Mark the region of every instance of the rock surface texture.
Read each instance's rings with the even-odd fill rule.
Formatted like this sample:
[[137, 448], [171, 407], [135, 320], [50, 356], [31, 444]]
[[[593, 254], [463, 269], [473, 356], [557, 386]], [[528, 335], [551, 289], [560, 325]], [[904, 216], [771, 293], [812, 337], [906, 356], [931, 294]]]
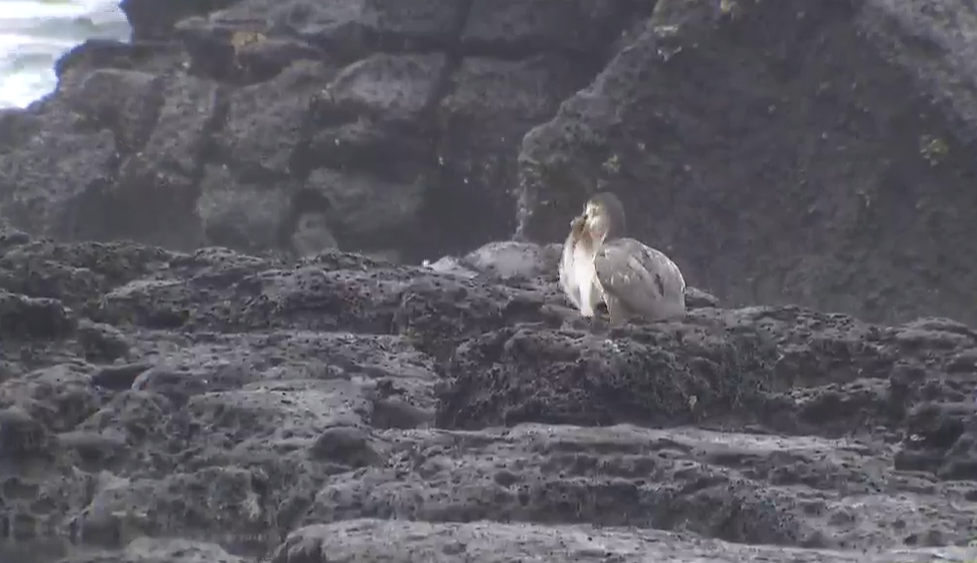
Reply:
[[977, 324], [972, 288], [977, 287], [977, 229], [971, 219], [977, 206], [977, 11], [964, 0], [784, 0], [210, 0], [123, 0], [134, 33], [131, 45], [92, 40], [59, 61], [59, 90], [26, 111], [0, 112], [0, 215], [25, 231], [62, 240], [134, 240], [183, 252], [217, 244], [247, 253], [283, 252], [306, 256], [332, 247], [415, 263], [511, 237], [544, 244], [561, 240], [570, 216], [595, 189], [611, 186], [629, 206], [634, 234], [674, 256], [692, 283], [733, 305], [796, 304], [891, 324], [934, 313]]
[[974, 560], [977, 528], [977, 332], [950, 320], [929, 318], [893, 327], [791, 306], [724, 309], [698, 294], [684, 320], [613, 328], [568, 314], [546, 261], [553, 250], [515, 243], [492, 244], [449, 266], [409, 267], [333, 250], [292, 262], [215, 248], [179, 253], [131, 243], [58, 243], [7, 229], [0, 236], [0, 526], [6, 538], [0, 550], [28, 563], [264, 562], [283, 563], [454, 561], [701, 561], [736, 562], [783, 560], [820, 562]]
[[[0, 561], [83, 563], [749, 562], [977, 561], [977, 330], [977, 223], [977, 10], [963, 0], [782, 0], [122, 0], [134, 32], [132, 44], [90, 41], [58, 61], [58, 90], [26, 110], [0, 110]], [[668, 252], [686, 272], [690, 313], [680, 320], [613, 328], [569, 312], [555, 280], [559, 241], [582, 200], [604, 187], [626, 200], [632, 234]]]

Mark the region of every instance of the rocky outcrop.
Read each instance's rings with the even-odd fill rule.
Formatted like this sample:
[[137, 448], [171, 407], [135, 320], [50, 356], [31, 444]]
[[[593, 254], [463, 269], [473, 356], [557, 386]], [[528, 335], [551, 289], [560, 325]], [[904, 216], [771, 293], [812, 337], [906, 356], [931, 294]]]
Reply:
[[512, 236], [532, 243], [560, 241], [569, 216], [592, 190], [610, 186], [626, 200], [635, 234], [670, 252], [694, 284], [736, 305], [796, 303], [822, 310], [844, 311], [874, 322], [900, 322], [931, 313], [977, 323], [970, 290], [977, 282], [972, 221], [975, 134], [976, 16], [966, 2], [673, 0], [339, 0], [328, 2], [249, 0], [190, 1], [124, 0], [121, 4], [133, 27], [133, 42], [88, 41], [58, 62], [59, 90], [27, 110], [0, 113], [0, 215], [24, 230], [62, 240], [135, 240], [184, 252], [215, 244], [250, 253], [283, 252], [305, 257], [331, 247], [412, 263], [467, 251]]
[[717, 561], [762, 561], [788, 549], [797, 561], [972, 560], [977, 504], [977, 402], [977, 331], [937, 317], [887, 327], [797, 307], [719, 308], [704, 294], [690, 295], [690, 313], [682, 320], [614, 328], [567, 313], [548, 264], [552, 250], [523, 243], [495, 243], [451, 264], [407, 266], [334, 250], [298, 261], [252, 256], [212, 247], [184, 254], [130, 243], [59, 243], [8, 230], [0, 234], [0, 529], [6, 531], [0, 554], [63, 563], [402, 561], [495, 561], [514, 558], [584, 561], [711, 558]]
[[976, 42], [965, 39], [977, 25], [973, 10], [962, 3], [834, 2], [690, 2], [661, 0], [652, 16], [634, 29], [634, 36], [590, 85], [563, 103], [556, 117], [526, 135], [520, 157], [524, 174], [519, 208], [521, 233], [533, 239], [552, 239], [565, 229], [565, 218], [594, 185], [610, 186], [629, 195], [629, 206], [644, 213], [635, 231], [676, 255], [690, 279], [735, 303], [803, 303], [820, 309], [853, 312], [866, 319], [906, 319], [919, 314], [942, 314], [973, 322], [976, 313], [970, 295], [977, 272], [968, 256], [974, 250], [969, 209], [975, 208], [973, 149], [977, 107], [973, 102]]

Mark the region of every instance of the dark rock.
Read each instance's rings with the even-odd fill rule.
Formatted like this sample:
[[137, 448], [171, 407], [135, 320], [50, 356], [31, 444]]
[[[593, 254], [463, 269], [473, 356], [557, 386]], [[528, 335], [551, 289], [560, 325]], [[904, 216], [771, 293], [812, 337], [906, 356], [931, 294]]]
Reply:
[[371, 446], [368, 434], [360, 428], [345, 426], [327, 428], [311, 445], [310, 453], [315, 458], [356, 468], [374, 464], [381, 459]]
[[694, 308], [719, 307], [719, 301], [716, 297], [697, 288], [687, 286], [685, 299], [687, 308]]
[[[583, 70], [583, 60], [560, 55], [543, 54], [514, 61], [485, 57], [468, 57], [463, 59], [447, 85], [448, 92], [436, 109], [441, 133], [436, 151], [440, 167], [435, 185], [443, 187], [437, 197], [441, 228], [462, 238], [444, 249], [450, 251], [468, 249], [485, 242], [487, 236], [494, 238], [514, 232], [516, 225], [513, 211], [513, 195], [518, 184], [518, 169], [516, 161], [518, 142], [533, 125], [552, 117], [562, 100], [585, 85], [592, 73]], [[515, 27], [553, 22], [561, 37], [569, 37], [565, 28], [561, 29], [546, 11], [570, 12], [555, 1], [510, 2], [501, 10], [497, 5], [475, 1], [472, 9], [488, 12], [512, 11], [522, 5], [533, 11], [542, 4], [548, 7], [539, 14], [518, 14], [531, 19], [502, 23], [470, 18], [470, 22], [483, 21], [505, 37], [511, 37]], [[481, 210], [477, 213], [465, 211], [476, 207]]]
[[910, 413], [902, 449], [895, 459], [896, 468], [902, 469], [933, 472], [943, 479], [954, 480], [977, 480], [977, 417], [977, 401], [971, 400], [959, 403], [923, 403]]
[[[273, 0], [124, 0], [133, 42], [89, 41], [58, 61], [58, 90], [25, 110], [0, 110], [0, 559], [5, 561], [311, 563], [330, 561], [669, 560], [760, 561], [788, 557], [809, 562], [973, 560], [977, 498], [977, 346], [973, 220], [977, 56], [969, 7], [946, 3], [679, 0]], [[556, 282], [556, 264], [569, 219], [596, 189], [614, 189], [627, 204], [631, 234], [669, 253], [687, 274], [687, 316], [615, 328], [570, 309]]]
[[508, 54], [513, 57], [521, 57], [538, 52], [561, 52], [572, 54], [577, 64], [598, 63], [605, 51], [620, 33], [624, 21], [633, 16], [640, 3], [629, 0], [618, 2], [606, 0], [580, 0], [568, 3], [555, 0], [472, 0], [469, 14], [462, 36], [463, 46], [466, 52], [483, 52], [496, 56]]
[[[66, 52], [55, 64], [55, 72], [59, 80], [59, 90], [67, 90], [94, 70], [105, 69], [135, 70], [157, 74], [162, 74], [183, 68], [186, 62], [186, 55], [178, 45], [162, 41], [140, 41], [133, 43], [104, 39], [90, 39]], [[41, 102], [42, 108], [45, 102]]]
[[272, 0], [243, 0], [230, 8], [211, 14], [208, 23], [214, 27], [243, 27], [266, 35], [283, 34], [291, 35], [349, 62], [359, 59], [375, 51], [427, 51], [449, 48], [455, 43], [467, 13], [467, 3], [463, 0], [423, 0], [410, 4], [388, 0], [343, 0], [327, 3], [296, 1], [283, 2]]
[[50, 437], [44, 427], [32, 418], [22, 409], [18, 407], [0, 409], [0, 466], [5, 466], [9, 464], [26, 464], [33, 458], [44, 455], [47, 451], [50, 441]]
[[88, 367], [82, 364], [60, 364], [30, 372], [6, 382], [0, 389], [0, 405], [16, 405], [28, 412], [31, 417], [41, 422], [47, 428], [57, 432], [68, 431], [93, 414], [98, 409], [102, 395], [92, 388]]
[[[529, 526], [522, 524], [472, 523], [440, 523], [371, 519], [365, 518], [329, 524], [307, 526], [293, 534], [272, 559], [272, 563], [318, 563], [325, 560], [319, 554], [342, 558], [356, 558], [366, 554], [375, 560], [395, 560], [407, 553], [423, 553], [434, 563], [449, 563], [463, 557], [473, 563], [486, 563], [504, 558], [520, 558], [528, 551], [548, 558], [577, 557], [583, 560], [601, 560], [630, 563], [648, 560], [690, 559], [697, 558], [722, 562], [774, 560], [782, 556], [782, 548], [728, 544], [712, 540], [702, 540], [690, 534], [655, 531], [616, 530], [584, 531], [569, 527]], [[881, 552], [851, 554], [812, 550], [790, 555], [799, 563], [831, 562], [842, 563], [882, 563], [896, 558], [913, 563], [928, 563], [933, 557], [966, 558], [969, 551], [960, 547], [909, 551], [902, 549]]]
[[[209, 2], [205, 5], [128, 0], [122, 4], [133, 28], [134, 42], [89, 41], [58, 61], [59, 89], [36, 107], [24, 126], [10, 129], [57, 131], [59, 138], [91, 139], [84, 162], [65, 164], [82, 149], [60, 143], [28, 143], [26, 132], [6, 137], [11, 172], [9, 202], [0, 198], [0, 214], [31, 231], [64, 240], [110, 240], [126, 238], [182, 251], [215, 244], [253, 253], [283, 249], [303, 257], [328, 248], [382, 253], [413, 262], [450, 252], [461, 252], [512, 233], [519, 138], [535, 124], [551, 117], [561, 101], [591, 80], [636, 8], [636, 3], [583, 2], [569, 10], [549, 1], [495, 8], [462, 0], [414, 0], [414, 4], [349, 0], [328, 4], [250, 0]], [[61, 165], [72, 171], [70, 179], [56, 172]]]
[[[975, 206], [971, 180], [977, 169], [964, 155], [972, 151], [976, 121], [971, 87], [973, 72], [953, 62], [977, 49], [977, 41], [963, 39], [953, 24], [887, 1], [872, 1], [864, 10], [846, 1], [812, 4], [803, 0], [761, 6], [738, 2], [689, 2], [661, 0], [648, 20], [589, 86], [563, 102], [556, 117], [527, 134], [522, 144], [519, 233], [530, 240], [549, 241], [565, 235], [566, 221], [592, 191], [609, 186], [625, 198], [634, 236], [652, 242], [675, 258], [692, 284], [709, 290], [729, 304], [800, 303], [824, 310], [843, 310], [874, 321], [905, 319], [924, 314], [949, 315], [972, 323], [977, 317], [970, 294], [977, 272], [962, 256], [973, 254], [968, 215], [959, 211]], [[920, 40], [928, 43], [932, 59], [918, 57]]]
[[[83, 347], [86, 361], [107, 363], [129, 356], [130, 344], [123, 333], [113, 326], [82, 320], [78, 325], [76, 333], [79, 345]], [[129, 364], [119, 368], [110, 375], [104, 376], [115, 381], [123, 372], [131, 373], [139, 369], [139, 364]], [[129, 376], [120, 376], [124, 378]]]
[[[69, 555], [65, 561], [129, 561], [152, 540], [161, 560], [171, 555], [300, 561], [305, 556], [380, 553], [354, 532], [359, 526], [401, 534], [378, 519], [454, 533], [437, 548], [445, 557], [468, 553], [464, 533], [508, 537], [515, 522], [539, 541], [559, 542], [571, 529], [602, 543], [613, 556], [658, 538], [654, 553], [693, 555], [703, 549], [726, 550], [738, 562], [743, 544], [790, 547], [808, 561], [862, 561], [862, 550], [907, 550], [908, 557], [954, 552], [971, 538], [977, 479], [974, 474], [974, 371], [961, 367], [977, 348], [973, 330], [947, 319], [926, 318], [898, 326], [871, 325], [840, 314], [824, 314], [797, 307], [695, 308], [683, 319], [610, 329], [546, 311], [564, 307], [550, 264], [557, 248], [498, 242], [461, 259], [472, 275], [401, 265], [334, 250], [292, 263], [211, 248], [184, 255], [122, 242], [112, 246], [25, 240], [0, 258], [5, 285], [40, 292], [49, 303], [90, 303], [79, 327], [3, 342], [9, 375], [0, 382], [0, 445], [22, 464], [0, 469], [0, 493], [20, 543], [63, 537], [97, 550]], [[400, 554], [426, 549], [425, 539], [399, 540]], [[30, 282], [35, 273], [32, 266], [58, 284]], [[173, 541], [207, 541], [173, 550]], [[631, 530], [626, 541], [608, 526]], [[99, 343], [121, 337], [125, 347]], [[531, 554], [549, 554], [534, 542]]]
[[56, 338], [72, 331], [75, 325], [75, 320], [70, 310], [66, 308], [57, 300], [45, 298], [33, 298], [0, 290], [0, 335], [6, 340], [40, 338]]
[[116, 553], [95, 553], [73, 556], [65, 560], [65, 563], [244, 563], [248, 560], [230, 554], [218, 546], [209, 543], [175, 539], [157, 539], [145, 537], [134, 539], [123, 551]]
[[142, 373], [150, 369], [151, 365], [147, 363], [136, 363], [114, 366], [106, 366], [99, 369], [92, 377], [92, 384], [104, 388], [115, 391], [119, 391], [129, 389]]
[[[0, 214], [22, 229], [65, 240], [126, 238], [185, 251], [215, 243], [250, 253], [289, 252], [303, 257], [330, 248], [390, 255], [408, 263], [469, 250], [510, 235], [547, 243], [562, 238], [567, 218], [594, 189], [613, 187], [628, 203], [635, 235], [653, 242], [678, 260], [691, 284], [731, 305], [791, 303], [858, 314], [871, 321], [899, 322], [926, 313], [975, 320], [969, 292], [976, 274], [964, 259], [972, 243], [965, 209], [972, 208], [970, 145], [977, 141], [977, 118], [970, 85], [977, 44], [955, 26], [956, 4], [920, 11], [882, 0], [857, 10], [844, 0], [748, 6], [742, 2], [500, 0], [308, 1], [228, 0], [200, 3], [127, 0], [121, 4], [133, 27], [133, 43], [91, 40], [58, 61], [59, 90], [23, 113], [3, 112]], [[922, 41], [933, 56], [919, 56]]]
[[140, 41], [165, 38], [171, 34], [174, 26], [179, 20], [193, 16], [224, 8], [233, 4], [239, 0], [208, 0], [202, 3], [195, 0], [179, 0], [175, 1], [159, 0], [122, 0], [119, 5], [125, 14], [132, 29], [133, 40]]
[[749, 410], [763, 393], [775, 390], [779, 384], [773, 377], [777, 353], [774, 346], [767, 345], [756, 333], [739, 335], [714, 318], [692, 317], [691, 322], [618, 332], [608, 337], [561, 329], [547, 329], [536, 326], [513, 327], [483, 334], [459, 347], [446, 370], [454, 382], [441, 397], [438, 424], [445, 427], [470, 428], [533, 421], [557, 424], [600, 425], [628, 422], [647, 425], [684, 424], [720, 419], [732, 410]]

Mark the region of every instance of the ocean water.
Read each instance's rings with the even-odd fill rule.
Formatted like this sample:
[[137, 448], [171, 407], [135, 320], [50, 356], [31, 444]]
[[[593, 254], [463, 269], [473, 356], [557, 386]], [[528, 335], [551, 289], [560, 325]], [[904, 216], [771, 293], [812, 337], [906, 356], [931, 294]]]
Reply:
[[0, 108], [24, 107], [53, 90], [56, 84], [53, 68], [55, 62], [62, 54], [89, 38], [129, 39], [130, 30], [123, 14], [118, 7], [118, 0], [0, 0]]

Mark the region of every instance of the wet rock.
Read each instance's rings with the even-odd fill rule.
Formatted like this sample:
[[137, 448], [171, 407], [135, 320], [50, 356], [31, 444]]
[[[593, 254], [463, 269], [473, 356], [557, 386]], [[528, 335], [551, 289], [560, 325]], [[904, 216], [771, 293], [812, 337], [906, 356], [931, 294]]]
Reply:
[[[0, 173], [9, 189], [0, 200], [0, 213], [21, 228], [65, 240], [128, 238], [181, 250], [219, 244], [254, 253], [289, 251], [303, 257], [334, 246], [350, 251], [391, 252], [408, 263], [469, 250], [512, 235], [544, 244], [561, 239], [567, 217], [593, 189], [611, 187], [622, 194], [635, 216], [634, 232], [677, 259], [692, 284], [730, 304], [791, 303], [858, 314], [872, 321], [898, 322], [924, 313], [969, 315], [973, 271], [957, 258], [972, 244], [965, 210], [973, 207], [968, 154], [977, 124], [971, 101], [971, 36], [953, 14], [965, 9], [952, 4], [922, 11], [879, 0], [858, 11], [843, 2], [745, 6], [742, 2], [674, 2], [413, 0], [409, 3], [345, 0], [324, 5], [300, 1], [222, 0], [204, 5], [128, 0], [122, 4], [133, 25], [135, 42], [92, 41], [73, 50], [58, 63], [59, 90], [15, 119], [8, 117]], [[936, 46], [933, 57], [917, 56], [921, 36]], [[375, 228], [352, 215], [375, 217]]]
[[258, 251], [276, 246], [286, 227], [291, 205], [288, 194], [267, 186], [236, 181], [227, 167], [209, 166], [204, 170], [200, 185], [202, 192], [196, 204], [204, 236], [213, 244], [248, 251]]
[[[64, 244], [27, 239], [0, 258], [6, 286], [47, 293], [49, 302], [91, 303], [79, 328], [4, 344], [8, 375], [0, 383], [3, 445], [30, 466], [0, 470], [0, 489], [20, 542], [59, 536], [98, 549], [103, 561], [123, 561], [152, 537], [208, 542], [183, 551], [223, 549], [244, 561], [313, 558], [320, 541], [328, 553], [375, 553], [382, 545], [359, 544], [353, 529], [370, 518], [448, 529], [479, 520], [489, 534], [507, 534], [514, 522], [542, 538], [572, 531], [609, 545], [620, 527], [640, 541], [689, 556], [706, 545], [737, 554], [743, 544], [788, 547], [812, 561], [846, 561], [866, 550], [906, 549], [907, 557], [962, 549], [972, 535], [977, 486], [973, 473], [974, 371], [962, 367], [977, 347], [973, 329], [945, 318], [925, 318], [901, 325], [883, 326], [797, 307], [694, 308], [682, 319], [612, 328], [546, 313], [565, 301], [544, 264], [552, 249], [525, 243], [495, 243], [461, 260], [472, 265], [472, 276], [386, 262], [351, 253], [326, 252], [292, 263], [213, 247], [185, 255], [131, 244]], [[457, 538], [438, 540], [438, 552], [456, 556], [465, 550]], [[315, 530], [350, 528], [343, 540], [326, 539]], [[59, 283], [30, 284], [35, 271], [31, 266]], [[428, 548], [411, 540], [398, 553]], [[124, 348], [103, 344], [121, 336]]]
[[41, 422], [48, 429], [59, 432], [70, 430], [97, 410], [101, 403], [101, 394], [91, 387], [90, 369], [85, 364], [60, 364], [33, 371], [6, 382], [0, 388], [0, 404], [17, 406], [28, 412], [31, 417]]
[[462, 38], [463, 44], [468, 50], [492, 53], [533, 53], [541, 51], [569, 52], [585, 60], [589, 57], [599, 58], [601, 50], [606, 48], [619, 33], [622, 20], [632, 15], [638, 3], [629, 1], [615, 2], [604, 0], [579, 0], [567, 3], [550, 0], [533, 0], [526, 2], [515, 0], [504, 0], [497, 2], [490, 0], [473, 0]]
[[[630, 529], [528, 525], [524, 524], [440, 523], [363, 518], [328, 524], [311, 525], [296, 531], [271, 559], [272, 563], [320, 563], [326, 560], [321, 556], [355, 558], [365, 554], [378, 560], [404, 562], [413, 554], [421, 553], [432, 561], [448, 563], [462, 556], [474, 563], [497, 561], [501, 557], [517, 557], [535, 556], [542, 559], [572, 558], [579, 561], [615, 561], [635, 563], [651, 557], [662, 560], [698, 557], [722, 563], [765, 561], [782, 556], [782, 548], [733, 544], [716, 540], [702, 540], [692, 535], [659, 531], [641, 532]], [[845, 552], [812, 550], [792, 554], [796, 561], [808, 563], [847, 563], [864, 562], [882, 563], [896, 558], [916, 563], [925, 563], [937, 557], [963, 561], [972, 552], [965, 548], [901, 548], [881, 552], [850, 554]], [[376, 537], [390, 538], [378, 543]]]
[[[113, 326], [82, 320], [78, 324], [76, 333], [79, 345], [84, 348], [84, 354], [87, 361], [97, 361], [108, 363], [129, 356], [130, 344], [123, 333]], [[119, 375], [105, 375], [106, 378], [115, 380]], [[128, 373], [132, 370], [122, 369]]]
[[354, 468], [370, 465], [379, 460], [379, 457], [370, 445], [368, 434], [360, 428], [345, 426], [340, 426], [327, 429], [317, 437], [311, 448], [311, 454], [318, 458], [345, 465]]
[[5, 151], [0, 156], [0, 179], [6, 187], [0, 198], [0, 211], [12, 226], [27, 231], [65, 238], [83, 238], [96, 234], [99, 227], [84, 216], [90, 211], [100, 189], [107, 185], [116, 154], [115, 141], [111, 132], [106, 129], [87, 130], [79, 115], [60, 109], [61, 113], [41, 118], [42, 125], [29, 141]]
[[958, 403], [923, 403], [910, 413], [902, 448], [895, 460], [896, 466], [902, 469], [932, 472], [942, 479], [955, 480], [959, 479], [972, 480], [977, 476], [977, 442], [975, 436], [977, 417], [977, 402], [972, 400]]
[[141, 41], [164, 38], [172, 33], [173, 26], [180, 20], [191, 16], [226, 7], [234, 4], [236, 0], [219, 0], [202, 5], [190, 0], [182, 0], [175, 2], [168, 2], [156, 0], [122, 0], [120, 6], [127, 18], [132, 29], [133, 39]]
[[0, 333], [5, 339], [38, 338], [56, 338], [72, 331], [75, 326], [75, 319], [70, 311], [56, 300], [45, 298], [33, 298], [0, 290]]
[[[99, 69], [89, 73], [65, 96], [72, 109], [84, 119], [99, 123], [113, 132], [116, 152], [127, 153], [139, 151], [144, 146], [156, 123], [157, 112], [161, 102], [161, 79], [152, 73], [115, 69]], [[125, 104], [118, 103], [120, 93]]]
[[[150, 41], [132, 43], [108, 39], [89, 39], [69, 50], [56, 61], [54, 70], [59, 81], [58, 91], [68, 91], [76, 86], [87, 77], [89, 73], [102, 69], [132, 70], [160, 75], [183, 69], [187, 58], [185, 53], [179, 46], [168, 42]], [[51, 109], [49, 99], [39, 102], [42, 108]]]
[[312, 171], [305, 185], [305, 195], [310, 200], [319, 202], [326, 216], [331, 230], [337, 234], [337, 247], [368, 249], [380, 247], [388, 240], [391, 232], [407, 233], [416, 226], [415, 221], [425, 196], [425, 185], [378, 181], [365, 175], [345, 174], [327, 169]]
[[[547, 120], [555, 113], [561, 101], [583, 86], [590, 75], [581, 59], [548, 54], [511, 61], [487, 57], [465, 57], [452, 75], [446, 95], [437, 108], [440, 136], [437, 152], [438, 161], [441, 165], [438, 177], [444, 192], [438, 197], [440, 221], [446, 231], [459, 234], [462, 238], [446, 249], [455, 252], [482, 244], [488, 239], [515, 231], [514, 198], [518, 184], [517, 143], [534, 124]], [[504, 7], [502, 11], [549, 4], [547, 10], [569, 11], [551, 2], [520, 2]], [[526, 24], [539, 25], [547, 19], [510, 21], [503, 34], [510, 37], [513, 29]], [[499, 6], [475, 2], [472, 10], [497, 11]], [[552, 14], [519, 14], [525, 17], [551, 18]], [[474, 17], [469, 22], [490, 22]], [[560, 36], [565, 37], [566, 29], [561, 29]], [[504, 89], [506, 96], [497, 95]]]
[[715, 307], [719, 306], [719, 300], [714, 296], [700, 289], [692, 287], [687, 287], [685, 296], [686, 306], [689, 308], [696, 308]]
[[[975, 174], [971, 162], [956, 158], [973, 143], [972, 94], [946, 81], [950, 75], [973, 76], [953, 61], [977, 48], [946, 23], [889, 2], [875, 2], [864, 11], [842, 1], [815, 5], [803, 1], [761, 6], [738, 2], [686, 2], [662, 0], [591, 84], [563, 102], [556, 117], [527, 134], [522, 144], [519, 233], [532, 241], [552, 241], [563, 234], [566, 220], [595, 188], [612, 188], [626, 200], [633, 234], [674, 256], [690, 281], [732, 305], [756, 303], [800, 303], [824, 310], [843, 310], [874, 321], [904, 320], [923, 314], [952, 315], [971, 323], [977, 314], [967, 293], [976, 273], [971, 264], [939, 249], [970, 247], [972, 240], [959, 238], [969, 219], [954, 210], [973, 207], [974, 195], [965, 179]], [[914, 54], [919, 36], [941, 46], [932, 62], [921, 63]], [[897, 101], [882, 96], [891, 90], [908, 92]], [[918, 211], [902, 216], [907, 200]]]
[[247, 560], [230, 554], [219, 546], [211, 543], [175, 539], [158, 539], [142, 537], [131, 541], [121, 553], [95, 553], [84, 555], [74, 555], [62, 560], [66, 563], [227, 563], [242, 563]]
[[124, 390], [132, 387], [135, 381], [145, 372], [152, 367], [149, 363], [137, 363], [103, 367], [92, 376], [92, 384], [101, 387], [117, 391]]
[[[961, 5], [555, 0], [125, 1], [133, 43], [89, 41], [58, 61], [58, 91], [23, 111], [0, 111], [0, 445], [27, 464], [0, 468], [0, 529], [38, 557], [71, 561], [636, 560], [972, 560], [977, 334], [974, 319], [972, 25]], [[687, 276], [689, 315], [672, 321], [611, 328], [568, 308], [554, 277], [559, 246], [569, 219], [594, 189], [613, 189], [626, 201], [631, 234], [673, 255]], [[86, 549], [46, 556], [68, 538]]]
[[25, 464], [32, 459], [45, 454], [49, 445], [50, 437], [43, 426], [31, 418], [29, 414], [19, 407], [0, 409], [0, 460], [3, 465], [12, 464]]

